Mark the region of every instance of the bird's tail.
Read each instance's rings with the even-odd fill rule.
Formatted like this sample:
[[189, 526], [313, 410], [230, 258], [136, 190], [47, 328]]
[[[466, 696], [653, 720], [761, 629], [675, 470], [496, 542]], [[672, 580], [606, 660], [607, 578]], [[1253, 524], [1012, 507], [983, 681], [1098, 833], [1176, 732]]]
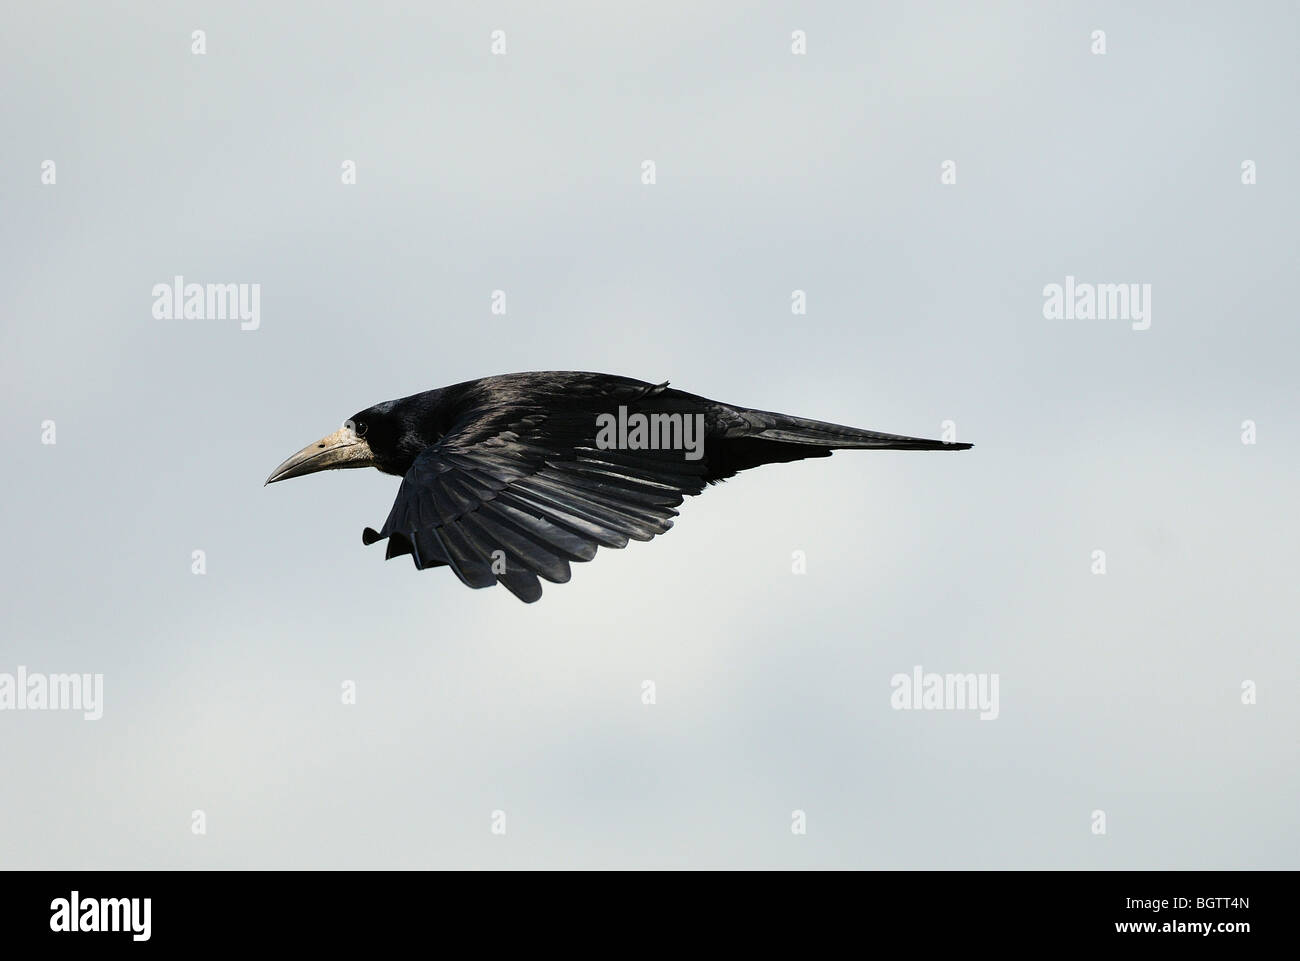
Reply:
[[970, 449], [973, 444], [942, 441], [873, 431], [769, 412], [753, 412], [762, 414], [771, 424], [748, 436], [755, 439], [829, 449], [960, 450]]

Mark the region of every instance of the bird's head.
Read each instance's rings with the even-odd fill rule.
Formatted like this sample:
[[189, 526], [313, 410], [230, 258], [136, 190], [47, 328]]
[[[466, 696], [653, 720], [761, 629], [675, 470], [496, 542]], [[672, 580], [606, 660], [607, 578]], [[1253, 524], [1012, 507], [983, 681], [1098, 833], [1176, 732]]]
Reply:
[[400, 422], [384, 404], [357, 413], [347, 420], [339, 430], [305, 447], [281, 463], [267, 479], [266, 484], [325, 470], [370, 467], [375, 467], [387, 473], [403, 473], [406, 467], [398, 462], [400, 457], [398, 449], [403, 430]]

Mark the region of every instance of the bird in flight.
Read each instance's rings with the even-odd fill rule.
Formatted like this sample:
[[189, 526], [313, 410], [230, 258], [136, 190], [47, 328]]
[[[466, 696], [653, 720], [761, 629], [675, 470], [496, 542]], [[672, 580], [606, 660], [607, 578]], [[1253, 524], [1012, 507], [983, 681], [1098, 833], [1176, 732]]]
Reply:
[[667, 387], [619, 376], [584, 372], [529, 372], [482, 378], [381, 403], [355, 414], [339, 430], [289, 457], [267, 478], [267, 484], [328, 469], [371, 467], [403, 479], [383, 528], [362, 532], [365, 545], [386, 539], [386, 559], [409, 554], [418, 570], [447, 565], [464, 584], [477, 589], [500, 583], [525, 603], [541, 597], [539, 577], [556, 584], [569, 581], [571, 562], [592, 560], [599, 546], [622, 549], [631, 540], [646, 541], [670, 529], [684, 497], [755, 466], [828, 456], [836, 449], [964, 450], [973, 446], [877, 432], [721, 403]]

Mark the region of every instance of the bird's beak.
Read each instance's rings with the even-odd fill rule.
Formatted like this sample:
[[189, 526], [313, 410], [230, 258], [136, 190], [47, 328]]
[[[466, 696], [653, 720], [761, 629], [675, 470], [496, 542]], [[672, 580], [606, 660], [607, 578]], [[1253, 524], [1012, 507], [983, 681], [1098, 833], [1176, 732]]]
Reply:
[[372, 467], [376, 461], [367, 441], [355, 434], [353, 430], [346, 426], [338, 431], [304, 448], [287, 459], [277, 467], [267, 479], [266, 484], [329, 469]]

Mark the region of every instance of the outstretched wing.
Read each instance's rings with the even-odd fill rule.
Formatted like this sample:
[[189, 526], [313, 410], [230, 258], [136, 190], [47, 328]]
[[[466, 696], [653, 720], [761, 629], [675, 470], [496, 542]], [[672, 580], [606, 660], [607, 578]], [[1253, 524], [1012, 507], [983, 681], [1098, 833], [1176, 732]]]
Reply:
[[[598, 449], [597, 414], [613, 410], [593, 398], [588, 409], [560, 410], [523, 406], [504, 411], [478, 412], [419, 455], [405, 476], [387, 520], [379, 532], [367, 528], [362, 538], [367, 545], [388, 538], [387, 558], [409, 553], [419, 569], [447, 564], [470, 588], [488, 587], [499, 582], [524, 602], [536, 601], [542, 593], [539, 577], [558, 584], [569, 581], [571, 562], [591, 560], [599, 546], [622, 549], [631, 540], [647, 540], [670, 529], [684, 496], [699, 493], [705, 485], [705, 460], [687, 460], [682, 450], [638, 450]], [[664, 385], [637, 391], [637, 400], [663, 393]]]

